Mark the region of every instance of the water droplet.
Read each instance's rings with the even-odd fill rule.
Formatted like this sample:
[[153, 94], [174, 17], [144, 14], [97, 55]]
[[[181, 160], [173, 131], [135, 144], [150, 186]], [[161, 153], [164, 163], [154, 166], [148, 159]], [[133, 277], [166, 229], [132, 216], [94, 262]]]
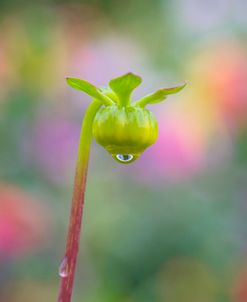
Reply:
[[121, 161], [119, 162], [127, 163], [132, 161], [134, 157], [132, 154], [117, 154], [116, 156], [117, 160]]
[[64, 278], [68, 276], [68, 262], [67, 257], [64, 257], [59, 267], [59, 276], [62, 278]]

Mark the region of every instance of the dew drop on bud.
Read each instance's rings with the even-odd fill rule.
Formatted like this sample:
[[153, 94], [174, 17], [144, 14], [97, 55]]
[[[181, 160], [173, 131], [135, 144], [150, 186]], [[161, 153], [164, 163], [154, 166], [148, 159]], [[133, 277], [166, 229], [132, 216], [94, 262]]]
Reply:
[[59, 276], [62, 278], [66, 278], [68, 275], [68, 261], [66, 255], [61, 262], [61, 263], [59, 267]]
[[133, 155], [131, 154], [117, 154], [116, 157], [120, 162], [127, 163], [131, 161], [132, 161], [133, 157]]

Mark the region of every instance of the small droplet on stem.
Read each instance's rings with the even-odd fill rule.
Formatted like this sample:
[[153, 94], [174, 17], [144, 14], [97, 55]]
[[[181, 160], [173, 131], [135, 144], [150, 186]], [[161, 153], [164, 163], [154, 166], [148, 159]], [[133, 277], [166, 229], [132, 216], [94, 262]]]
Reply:
[[62, 278], [66, 278], [68, 275], [69, 270], [68, 267], [68, 261], [66, 255], [61, 262], [60, 266], [59, 267], [59, 276]]

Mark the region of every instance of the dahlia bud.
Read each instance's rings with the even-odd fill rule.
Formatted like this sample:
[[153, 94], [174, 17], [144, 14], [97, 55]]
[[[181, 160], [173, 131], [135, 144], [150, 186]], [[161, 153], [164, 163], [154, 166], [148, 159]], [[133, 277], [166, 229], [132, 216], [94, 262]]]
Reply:
[[183, 89], [186, 84], [177, 87], [169, 88], [163, 88], [132, 103], [131, 102], [131, 93], [142, 81], [140, 77], [130, 73], [114, 79], [109, 82], [109, 87], [105, 88], [97, 88], [87, 81], [73, 78], [67, 78], [68, 84], [72, 87], [83, 91], [97, 100], [102, 103], [103, 107], [101, 107], [94, 118], [92, 130], [95, 140], [109, 152], [113, 157], [117, 161], [124, 164], [130, 163], [137, 159], [145, 149], [151, 145], [156, 141], [158, 134], [158, 129], [157, 122], [153, 114], [149, 110], [145, 109], [146, 105], [160, 102], [164, 100], [167, 95], [176, 93]]
[[101, 108], [96, 115], [93, 124], [93, 135], [97, 143], [103, 146], [113, 157], [113, 158], [122, 163], [129, 163], [137, 159], [144, 150], [156, 141], [158, 133], [158, 128], [156, 120], [152, 112], [143, 108], [132, 106], [124, 107], [120, 107], [116, 105]]

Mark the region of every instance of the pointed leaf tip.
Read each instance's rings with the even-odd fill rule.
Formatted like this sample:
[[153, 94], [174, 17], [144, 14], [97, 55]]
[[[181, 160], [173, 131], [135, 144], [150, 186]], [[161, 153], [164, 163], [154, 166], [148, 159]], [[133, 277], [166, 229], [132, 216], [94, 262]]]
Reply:
[[187, 84], [188, 83], [184, 83], [184, 84], [179, 86], [168, 88], [162, 88], [153, 93], [146, 96], [142, 98], [135, 103], [135, 105], [140, 107], [144, 107], [148, 104], [152, 104], [160, 102], [166, 99], [167, 95], [174, 94], [182, 90]]
[[168, 88], [163, 88], [159, 89], [163, 91], [165, 95], [174, 94], [182, 90], [187, 84], [188, 83], [184, 83], [184, 84], [174, 87]]
[[84, 92], [90, 96], [97, 99], [106, 105], [112, 104], [113, 102], [106, 96], [102, 93], [101, 93], [99, 89], [98, 89], [92, 84], [87, 81], [80, 79], [67, 77], [66, 80], [69, 86], [70, 86], [73, 88]]
[[96, 97], [96, 96], [98, 93], [98, 91], [96, 87], [90, 83], [84, 80], [76, 78], [66, 78], [67, 82], [72, 88], [80, 90], [86, 93], [91, 96]]

